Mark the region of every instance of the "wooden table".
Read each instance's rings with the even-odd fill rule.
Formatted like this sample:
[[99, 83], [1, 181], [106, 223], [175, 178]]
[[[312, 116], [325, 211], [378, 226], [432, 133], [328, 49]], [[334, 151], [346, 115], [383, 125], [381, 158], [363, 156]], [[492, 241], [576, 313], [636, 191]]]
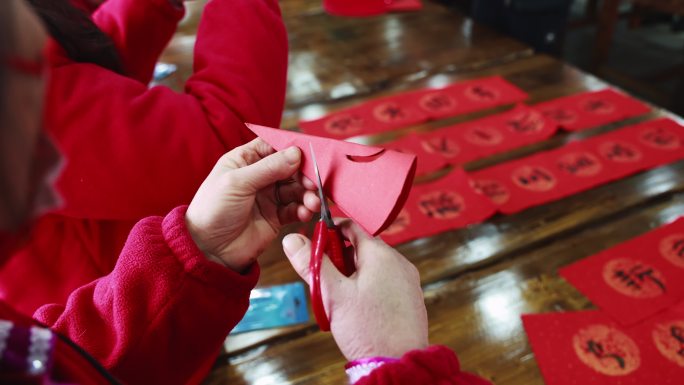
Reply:
[[[431, 343], [448, 345], [458, 353], [463, 368], [491, 379], [496, 384], [544, 384], [520, 321], [520, 314], [593, 308], [591, 303], [557, 275], [558, 268], [643, 233], [684, 214], [684, 161], [639, 174], [553, 203], [508, 216], [499, 215], [482, 224], [401, 245], [398, 249], [417, 266], [421, 274], [430, 322]], [[533, 54], [523, 45], [472, 24], [463, 17], [428, 1], [422, 12], [363, 19], [338, 19], [323, 14], [318, 0], [282, 1], [291, 47], [289, 90], [283, 126], [295, 129], [299, 117], [319, 114], [380, 95], [442, 83], [499, 74], [528, 92], [534, 102], [607, 86], [601, 81], [555, 59]], [[329, 333], [321, 333], [313, 322], [303, 326], [249, 333], [229, 338], [228, 352], [220, 357], [205, 384], [345, 384], [344, 361]], [[298, 281], [276, 241], [260, 258], [262, 269], [260, 287]], [[164, 59], [178, 64], [182, 71], [166, 82], [176, 87], [188, 73], [190, 58], [187, 49], [193, 26], [192, 20], [177, 36]], [[561, 133], [548, 141], [465, 165], [468, 170], [477, 169], [548, 148], [558, 147], [573, 136]], [[498, 110], [419, 125], [411, 130], [428, 130]], [[644, 117], [575, 134], [574, 137], [594, 135], [639, 121]], [[367, 140], [372, 143], [385, 140], [396, 134], [386, 134]], [[656, 107], [650, 117], [668, 114]], [[283, 233], [295, 230], [291, 225]]]

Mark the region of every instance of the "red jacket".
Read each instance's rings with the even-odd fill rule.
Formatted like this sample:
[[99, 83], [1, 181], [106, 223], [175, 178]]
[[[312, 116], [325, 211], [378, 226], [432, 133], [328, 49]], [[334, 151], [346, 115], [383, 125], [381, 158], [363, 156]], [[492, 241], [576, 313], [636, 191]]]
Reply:
[[287, 63], [287, 37], [276, 0], [212, 0], [207, 4], [198, 29], [194, 57], [194, 72], [187, 81], [184, 93], [177, 93], [165, 87], [147, 88], [158, 56], [168, 42], [184, 12], [173, 7], [168, 0], [108, 0], [93, 15], [96, 24], [115, 41], [127, 75], [119, 75], [91, 64], [75, 63], [65, 58], [56, 46], [51, 49], [52, 77], [49, 83], [46, 105], [46, 124], [68, 161], [57, 183], [65, 204], [57, 213], [71, 217], [111, 220], [137, 220], [148, 215], [162, 215], [175, 206], [188, 203], [219, 157], [225, 152], [255, 137], [242, 123], [246, 121], [278, 127], [284, 104]]
[[47, 93], [45, 123], [68, 162], [56, 183], [65, 203], [55, 214], [42, 218], [33, 231], [31, 242], [13, 256], [0, 271], [0, 296], [25, 314], [31, 314], [43, 303], [63, 303], [71, 291], [111, 271], [128, 233], [135, 222], [148, 215], [163, 215], [176, 206], [188, 203], [219, 157], [227, 151], [252, 139], [254, 135], [243, 125], [244, 120], [277, 127], [282, 113], [286, 83], [287, 37], [276, 0], [214, 0], [208, 3], [202, 16], [195, 44], [194, 73], [187, 82], [185, 93], [180, 94], [164, 87], [147, 88], [157, 58], [173, 34], [185, 11], [176, 8], [167, 0], [107, 0], [92, 16], [97, 25], [114, 40], [128, 76], [117, 74], [92, 64], [73, 63], [55, 43], [48, 50], [52, 71]]
[[386, 364], [376, 369], [355, 383], [355, 385], [474, 385], [492, 385], [490, 382], [472, 374], [460, 371], [460, 364], [454, 352], [445, 346], [432, 346], [426, 349], [408, 352], [401, 358], [399, 362]]
[[108, 274], [75, 290], [64, 304], [45, 305], [35, 313], [34, 318], [69, 338], [89, 353], [125, 384], [183, 384], [205, 363], [213, 360], [225, 337], [243, 316], [249, 304], [249, 294], [258, 280], [259, 268], [256, 264], [245, 274], [241, 275], [207, 259], [195, 245], [185, 225], [185, 206], [172, 210], [166, 217], [149, 217], [135, 225], [113, 270]]

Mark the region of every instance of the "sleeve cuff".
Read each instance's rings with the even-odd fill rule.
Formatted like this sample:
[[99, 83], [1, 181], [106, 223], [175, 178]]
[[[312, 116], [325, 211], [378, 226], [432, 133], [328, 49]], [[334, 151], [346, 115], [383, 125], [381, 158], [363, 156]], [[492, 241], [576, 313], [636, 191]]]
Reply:
[[384, 364], [375, 369], [366, 376], [360, 379], [355, 385], [367, 385], [376, 384], [393, 385], [418, 383], [423, 384], [437, 384], [444, 383], [464, 385], [491, 385], [489, 382], [474, 375], [461, 371], [458, 359], [452, 350], [444, 346], [432, 346], [422, 350], [416, 350], [408, 352], [397, 362]]
[[242, 274], [236, 272], [208, 259], [199, 249], [194, 242], [186, 226], [185, 217], [187, 206], [180, 206], [171, 211], [164, 219], [162, 223], [162, 232], [168, 246], [189, 275], [199, 281], [209, 286], [214, 287], [223, 292], [235, 295], [237, 291], [245, 291], [247, 295], [255, 287], [259, 277], [260, 269], [258, 264], [254, 263], [247, 271]]

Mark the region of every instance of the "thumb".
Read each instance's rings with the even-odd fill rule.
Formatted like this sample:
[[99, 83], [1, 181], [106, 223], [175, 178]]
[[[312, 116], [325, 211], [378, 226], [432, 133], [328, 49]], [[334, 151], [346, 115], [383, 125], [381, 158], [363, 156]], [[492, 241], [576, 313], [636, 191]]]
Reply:
[[299, 167], [301, 162], [301, 152], [299, 148], [295, 147], [290, 147], [285, 150], [274, 153], [252, 164], [236, 170], [236, 180], [245, 185], [248, 189], [247, 193], [255, 193], [281, 180], [292, 177]]
[[[291, 264], [300, 277], [307, 282], [311, 286], [310, 268], [311, 252], [312, 248], [311, 241], [306, 237], [299, 234], [289, 234], [282, 240], [283, 249]], [[346, 278], [335, 267], [327, 257], [323, 259], [321, 268], [321, 282], [324, 286], [326, 282], [337, 281], [339, 277]]]

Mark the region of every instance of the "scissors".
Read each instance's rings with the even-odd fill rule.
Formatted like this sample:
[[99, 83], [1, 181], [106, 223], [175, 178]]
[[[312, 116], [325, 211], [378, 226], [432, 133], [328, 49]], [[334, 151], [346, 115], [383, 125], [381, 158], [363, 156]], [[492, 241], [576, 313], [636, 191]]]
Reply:
[[328, 256], [337, 269], [346, 276], [349, 276], [355, 272], [355, 268], [353, 257], [345, 257], [343, 252], [344, 246], [343, 238], [339, 229], [333, 222], [323, 191], [323, 187], [313, 148], [310, 142], [310, 148], [315, 172], [317, 180], [318, 190], [321, 203], [321, 217], [314, 229], [312, 254], [310, 261], [310, 267], [311, 281], [310, 292], [312, 300], [312, 306], [315, 317], [321, 330], [326, 331], [330, 331], [330, 323], [325, 311], [322, 299], [320, 277], [322, 263], [324, 254]]

